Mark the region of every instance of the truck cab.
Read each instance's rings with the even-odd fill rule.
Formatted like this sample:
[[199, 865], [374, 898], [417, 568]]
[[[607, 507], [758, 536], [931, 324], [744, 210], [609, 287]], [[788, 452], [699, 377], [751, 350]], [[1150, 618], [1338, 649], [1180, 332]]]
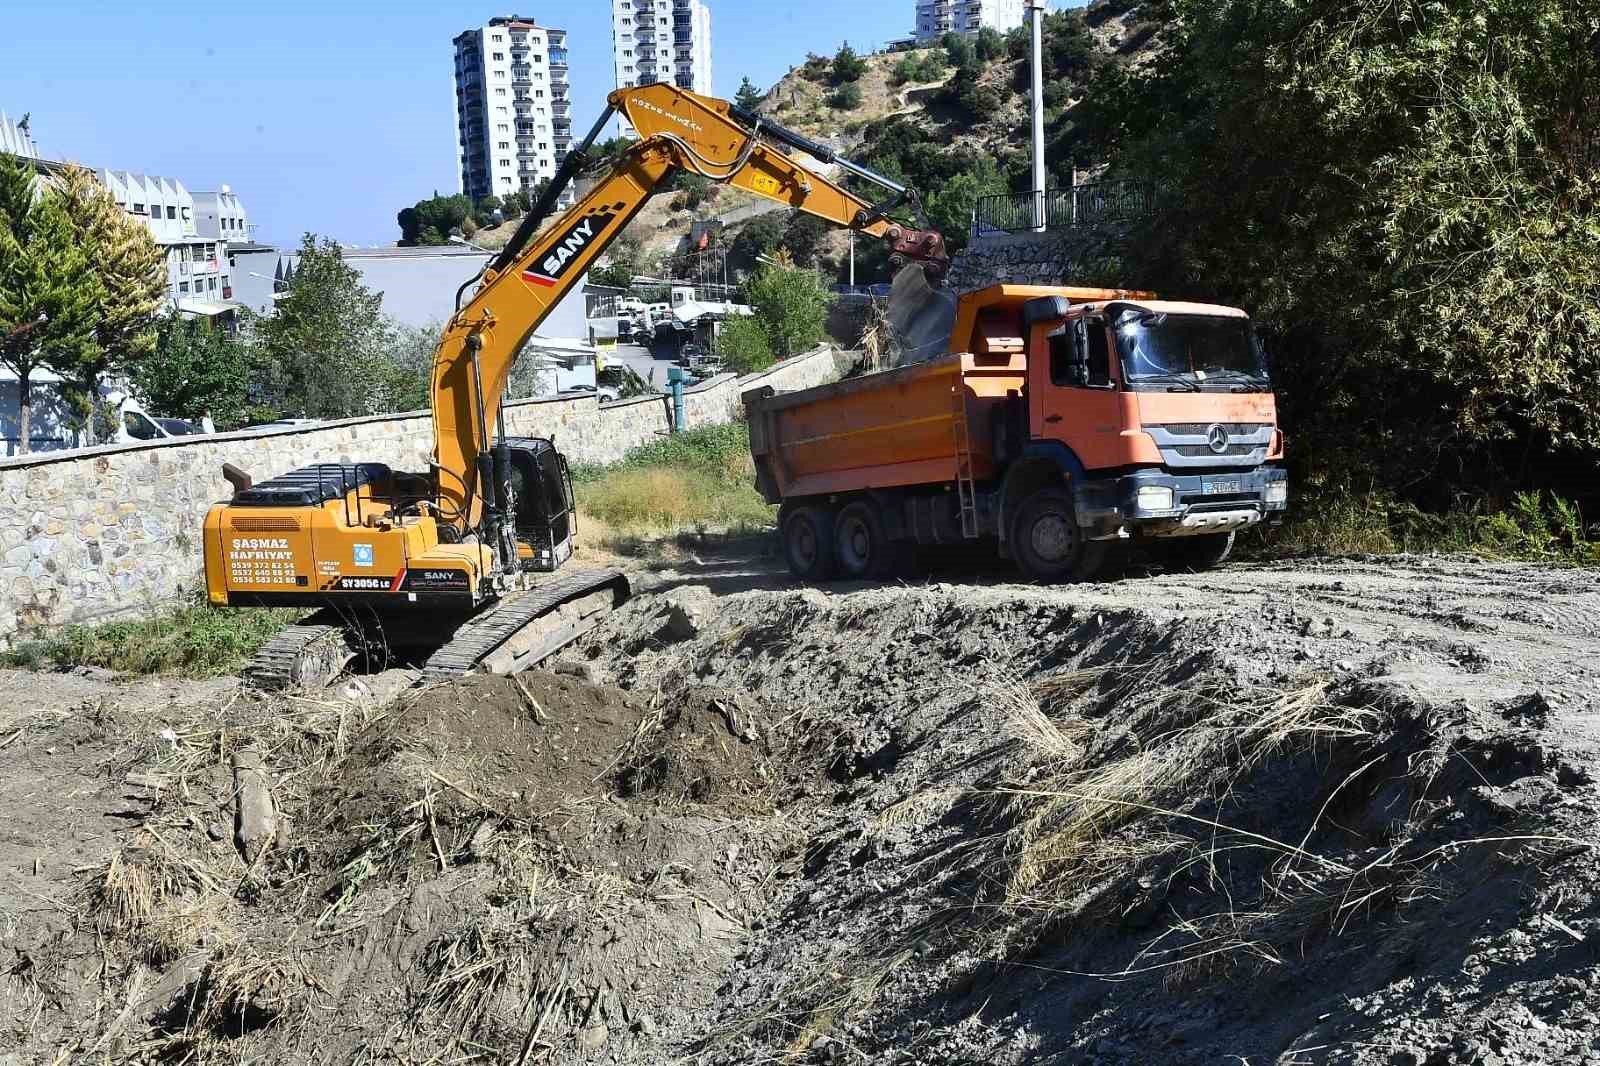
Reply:
[[1198, 561], [1225, 552], [1230, 533], [1275, 518], [1288, 501], [1282, 439], [1266, 360], [1245, 312], [1232, 307], [1150, 299], [1116, 299], [1076, 304], [1059, 296], [1030, 299], [1023, 308], [1027, 331], [1026, 406], [1029, 445], [1023, 453], [1074, 470], [1081, 484], [1076, 494], [1079, 523], [1090, 538], [1205, 538], [1175, 546], [1179, 554]]

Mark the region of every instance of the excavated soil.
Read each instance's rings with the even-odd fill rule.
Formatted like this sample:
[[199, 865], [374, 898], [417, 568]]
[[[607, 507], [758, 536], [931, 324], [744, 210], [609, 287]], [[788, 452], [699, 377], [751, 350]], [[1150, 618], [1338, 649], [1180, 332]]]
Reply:
[[[1592, 572], [1443, 559], [1366, 559], [1232, 567], [1205, 576], [1135, 572], [1116, 584], [1040, 589], [985, 575], [889, 587], [793, 588], [761, 555], [705, 552], [664, 574], [571, 650], [556, 670], [413, 691], [387, 701], [360, 694], [266, 701], [219, 689], [159, 690], [96, 679], [0, 675], [0, 690], [27, 693], [29, 706], [1, 718], [0, 1061], [859, 1063], [1600, 1063], [1600, 788], [1600, 579]], [[251, 864], [233, 847], [234, 754], [260, 751], [286, 824], [275, 848]]]

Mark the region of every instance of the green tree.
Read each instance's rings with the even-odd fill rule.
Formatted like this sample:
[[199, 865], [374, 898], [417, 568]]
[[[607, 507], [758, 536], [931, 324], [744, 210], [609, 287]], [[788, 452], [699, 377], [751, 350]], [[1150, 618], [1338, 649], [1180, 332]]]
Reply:
[[860, 107], [863, 101], [863, 93], [859, 84], [855, 82], [850, 82], [840, 86], [831, 93], [828, 101], [830, 106], [836, 110], [849, 111]]
[[505, 217], [511, 217], [506, 213], [504, 203], [501, 197], [493, 194], [489, 194], [479, 199], [476, 206], [475, 217], [480, 226], [486, 227], [496, 225], [495, 213], [499, 211]]
[[[1600, 279], [1600, 57], [1593, 47], [1600, 0], [1402, 0], [1397, 8], [1372, 0], [1309, 8], [1284, 0], [1178, 0], [1164, 61], [1141, 76], [1113, 85], [1101, 108], [1118, 116], [1115, 174], [1163, 178], [1156, 214], [1132, 239], [1126, 272], [1146, 284], [1249, 307], [1275, 353], [1274, 377], [1290, 432], [1321, 443], [1300, 458], [1315, 475], [1327, 475], [1335, 464], [1394, 485], [1427, 484], [1442, 451], [1461, 463], [1457, 476], [1484, 465], [1502, 440], [1592, 457], [1600, 432]], [[1456, 447], [1418, 449], [1417, 440], [1457, 441]], [[1474, 458], [1464, 458], [1460, 442], [1476, 442]]]
[[823, 336], [829, 297], [820, 276], [814, 270], [764, 266], [746, 284], [746, 297], [775, 357], [785, 359], [813, 348]]
[[739, 270], [753, 270], [763, 256], [769, 255], [782, 244], [786, 230], [786, 220], [781, 212], [773, 211], [756, 217], [745, 224], [730, 245], [730, 265]]
[[833, 58], [830, 70], [831, 81], [836, 86], [857, 81], [866, 73], [867, 67], [866, 61], [862, 58], [845, 42]]
[[389, 411], [389, 354], [394, 342], [392, 327], [381, 311], [381, 295], [363, 287], [358, 272], [343, 260], [338, 244], [307, 233], [302, 241], [297, 268], [287, 294], [275, 304], [274, 314], [256, 324], [257, 339], [267, 372], [264, 392], [280, 414], [305, 417], [335, 418]]
[[448, 243], [448, 236], [452, 231], [462, 228], [465, 221], [472, 216], [472, 202], [464, 195], [442, 196], [435, 192], [433, 197], [419, 201], [413, 206], [398, 213], [397, 218], [401, 231], [400, 245], [442, 245]]
[[771, 346], [763, 327], [753, 317], [732, 317], [720, 325], [717, 343], [718, 353], [726, 366], [735, 373], [742, 375], [756, 372], [771, 366], [775, 361]]
[[1005, 37], [997, 30], [991, 27], [983, 27], [979, 31], [974, 42], [974, 48], [977, 58], [985, 63], [1000, 59], [1006, 55], [1007, 47]]
[[74, 238], [73, 225], [57, 193], [39, 193], [31, 163], [0, 152], [0, 363], [16, 373], [19, 384], [19, 452], [29, 452], [32, 426], [31, 376], [36, 369], [48, 369], [76, 381], [83, 363], [95, 357], [96, 312], [103, 299], [104, 288], [82, 245]]
[[948, 32], [941, 39], [941, 44], [951, 65], [959, 68], [972, 66], [976, 63], [977, 55], [976, 47], [971, 39], [960, 33]]
[[220, 429], [238, 428], [248, 420], [248, 395], [255, 368], [252, 353], [246, 342], [230, 336], [203, 318], [186, 319], [174, 312], [157, 319], [152, 353], [134, 364], [131, 380], [133, 390], [152, 411], [196, 420], [208, 409]]
[[939, 184], [927, 199], [926, 212], [931, 225], [945, 237], [948, 246], [953, 252], [965, 246], [971, 227], [974, 207], [980, 197], [1005, 193], [1007, 186], [993, 159], [988, 156], [977, 156], [970, 168]]
[[740, 108], [748, 112], [753, 112], [764, 98], [764, 94], [754, 85], [748, 77], [744, 77], [736, 93], [734, 103]]
[[807, 267], [819, 266], [818, 258], [824, 241], [833, 228], [827, 221], [795, 209], [790, 215], [783, 232], [781, 243], [789, 252], [796, 264]]
[[72, 400], [87, 425], [101, 382], [108, 373], [128, 371], [155, 349], [156, 317], [168, 294], [165, 255], [142, 222], [125, 213], [108, 191], [98, 184], [91, 172], [79, 167], [69, 167], [57, 185], [63, 208], [72, 225], [74, 239], [98, 275], [100, 294], [94, 313], [92, 344], [76, 364]]

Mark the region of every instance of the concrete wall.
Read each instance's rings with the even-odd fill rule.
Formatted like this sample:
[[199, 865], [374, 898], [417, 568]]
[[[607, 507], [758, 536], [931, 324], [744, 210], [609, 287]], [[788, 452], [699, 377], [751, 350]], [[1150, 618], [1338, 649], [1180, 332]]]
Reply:
[[[424, 470], [432, 449], [432, 424], [427, 411], [332, 422], [304, 430], [223, 434], [0, 460], [0, 647], [22, 630], [140, 612], [180, 597], [201, 584], [201, 528], [209, 505], [231, 494], [220, 470], [227, 461], [262, 478], [319, 462], [376, 461], [404, 470]], [[517, 435], [551, 436], [573, 463], [608, 463], [670, 431], [670, 401], [661, 396], [600, 405], [590, 398], [521, 401], [507, 406], [508, 432]], [[834, 350], [822, 348], [745, 379], [722, 375], [687, 391], [686, 412], [690, 427], [725, 422], [740, 416], [740, 393], [763, 384], [788, 392], [833, 380], [838, 375]]]

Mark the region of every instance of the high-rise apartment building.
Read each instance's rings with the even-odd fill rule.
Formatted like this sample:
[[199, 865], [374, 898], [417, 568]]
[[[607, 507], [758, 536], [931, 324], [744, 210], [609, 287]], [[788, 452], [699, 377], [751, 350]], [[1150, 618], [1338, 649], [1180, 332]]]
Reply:
[[[712, 92], [712, 47], [711, 10], [700, 0], [612, 0], [616, 85], [620, 88], [664, 82], [705, 95]], [[625, 135], [632, 135], [632, 128], [625, 121], [620, 124]]]
[[1025, 20], [1025, 0], [917, 0], [915, 40], [922, 44], [932, 42], [950, 32], [973, 34], [986, 27], [1005, 33], [1022, 26]]
[[[538, 25], [531, 19], [509, 16], [493, 18], [481, 28], [464, 31], [454, 39], [456, 102], [462, 190], [475, 203], [490, 194], [501, 196], [524, 189], [533, 191], [541, 181], [551, 179], [573, 144], [567, 31]], [[570, 188], [563, 196], [563, 206], [573, 200]]]

